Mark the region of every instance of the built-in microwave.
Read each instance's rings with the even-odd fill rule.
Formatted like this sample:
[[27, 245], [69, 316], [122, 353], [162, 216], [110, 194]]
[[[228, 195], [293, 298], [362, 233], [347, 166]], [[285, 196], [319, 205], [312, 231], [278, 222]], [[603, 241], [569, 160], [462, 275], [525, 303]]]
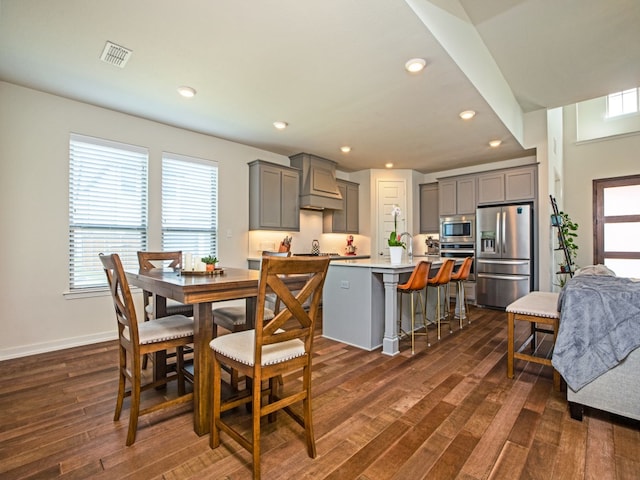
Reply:
[[440, 228], [440, 243], [468, 243], [475, 244], [475, 215], [458, 215], [456, 216], [441, 217]]

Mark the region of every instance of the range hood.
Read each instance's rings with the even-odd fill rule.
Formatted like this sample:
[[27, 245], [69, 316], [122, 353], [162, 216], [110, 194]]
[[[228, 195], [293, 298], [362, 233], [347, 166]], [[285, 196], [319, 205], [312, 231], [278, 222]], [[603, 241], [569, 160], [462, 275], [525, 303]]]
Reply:
[[339, 210], [343, 210], [343, 205], [342, 196], [336, 182], [336, 167], [337, 163], [327, 159], [306, 153], [300, 153], [289, 157], [291, 166], [301, 170], [300, 183], [300, 209], [321, 210], [328, 209]]

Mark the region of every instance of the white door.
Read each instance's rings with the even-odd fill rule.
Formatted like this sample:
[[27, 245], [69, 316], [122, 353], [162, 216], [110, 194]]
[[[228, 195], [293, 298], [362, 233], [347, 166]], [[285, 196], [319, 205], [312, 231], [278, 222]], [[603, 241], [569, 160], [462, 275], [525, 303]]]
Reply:
[[401, 213], [397, 220], [397, 234], [407, 231], [407, 213], [406, 184], [404, 180], [379, 180], [377, 186], [377, 216], [378, 221], [376, 241], [378, 256], [389, 256], [389, 250], [387, 241], [391, 232], [394, 230], [394, 219], [391, 213], [394, 206], [399, 206]]

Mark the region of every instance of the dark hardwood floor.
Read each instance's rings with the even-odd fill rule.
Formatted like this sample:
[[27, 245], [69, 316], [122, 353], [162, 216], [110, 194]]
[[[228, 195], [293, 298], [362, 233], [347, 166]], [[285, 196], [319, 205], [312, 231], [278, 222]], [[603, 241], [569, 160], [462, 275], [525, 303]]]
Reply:
[[[262, 467], [264, 479], [351, 479], [370, 480], [393, 479], [640, 479], [640, 428], [638, 423], [587, 408], [583, 423], [570, 419], [564, 394], [553, 391], [551, 368], [517, 361], [515, 380], [506, 379], [506, 313], [473, 308], [473, 322], [461, 331], [447, 332], [439, 343], [431, 330], [432, 347], [427, 350], [424, 337], [417, 338], [420, 351], [411, 357], [408, 340], [402, 340], [400, 356], [388, 357], [378, 351], [367, 352], [320, 337], [316, 338], [313, 389], [314, 424], [318, 458], [308, 459], [301, 429], [285, 415], [279, 415], [277, 423], [264, 423]], [[117, 378], [115, 341], [1, 362], [3, 375], [0, 385], [0, 479], [251, 479], [249, 455], [223, 433], [221, 447], [211, 451], [207, 436], [199, 437], [193, 432], [189, 406], [141, 418], [136, 443], [125, 448], [128, 414], [128, 400], [121, 421], [113, 422]], [[240, 411], [231, 413], [248, 429], [248, 417]], [[285, 378], [285, 389], [295, 385], [297, 378]], [[517, 334], [522, 338], [527, 327], [523, 324]]]

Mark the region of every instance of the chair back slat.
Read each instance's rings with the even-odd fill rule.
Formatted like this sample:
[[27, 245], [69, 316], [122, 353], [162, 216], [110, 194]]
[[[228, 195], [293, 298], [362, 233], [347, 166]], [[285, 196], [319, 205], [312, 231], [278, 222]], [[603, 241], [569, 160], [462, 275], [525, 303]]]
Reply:
[[177, 270], [182, 268], [182, 251], [153, 252], [139, 251], [137, 253], [140, 271], [149, 271], [156, 268], [161, 268], [155, 262], [170, 262], [167, 266], [168, 268], [172, 268]]
[[[264, 256], [262, 260], [262, 264], [255, 323], [256, 327], [256, 342], [255, 365], [261, 365], [262, 346], [284, 342], [297, 338], [304, 342], [306, 354], [310, 356], [315, 325], [322, 297], [322, 291], [330, 259], [329, 257], [308, 258], [291, 257], [287, 258]], [[275, 295], [280, 304], [280, 310], [272, 320], [264, 322], [265, 295]], [[285, 283], [288, 276], [295, 276], [302, 278], [305, 283], [303, 287], [294, 291]], [[309, 305], [307, 310], [305, 303]]]
[[133, 345], [137, 347], [139, 343], [137, 318], [134, 303], [124, 269], [118, 254], [100, 254], [99, 257], [102, 263], [107, 279], [114, 306], [119, 328], [119, 334], [122, 342], [123, 337], [122, 333], [125, 328], [129, 330], [129, 340]]

